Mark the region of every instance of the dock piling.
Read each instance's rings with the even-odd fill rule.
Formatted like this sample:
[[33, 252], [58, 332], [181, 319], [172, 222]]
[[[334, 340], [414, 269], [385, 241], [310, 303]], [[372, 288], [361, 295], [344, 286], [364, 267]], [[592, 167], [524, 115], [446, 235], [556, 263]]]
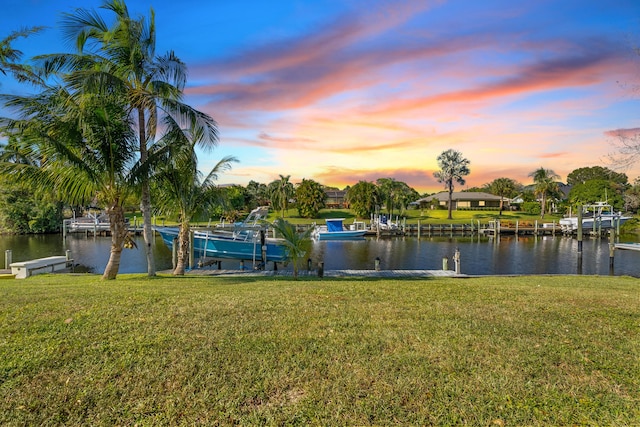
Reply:
[[12, 250], [8, 249], [6, 250], [5, 251], [5, 269], [10, 269], [10, 265], [12, 262]]

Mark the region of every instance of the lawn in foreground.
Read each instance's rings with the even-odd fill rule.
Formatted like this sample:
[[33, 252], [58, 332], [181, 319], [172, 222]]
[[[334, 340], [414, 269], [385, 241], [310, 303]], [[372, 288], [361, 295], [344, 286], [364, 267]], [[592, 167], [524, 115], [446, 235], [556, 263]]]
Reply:
[[52, 275], [0, 282], [0, 425], [210, 425], [214, 424], [307, 425], [469, 424], [474, 425], [627, 425], [640, 423], [640, 283], [637, 279], [614, 277], [519, 277], [412, 280], [300, 280], [229, 277], [148, 278], [139, 275], [123, 276], [107, 283], [94, 276]]

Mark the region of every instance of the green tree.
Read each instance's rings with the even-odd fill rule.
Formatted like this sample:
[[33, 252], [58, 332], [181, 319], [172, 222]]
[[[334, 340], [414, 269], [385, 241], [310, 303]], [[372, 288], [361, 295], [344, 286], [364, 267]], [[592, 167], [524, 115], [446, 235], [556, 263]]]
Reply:
[[299, 266], [299, 262], [305, 255], [308, 249], [312, 228], [309, 228], [303, 232], [298, 232], [294, 226], [282, 218], [277, 218], [272, 225], [276, 231], [282, 238], [287, 249], [289, 258], [292, 261], [294, 277], [297, 281]]
[[448, 198], [448, 219], [452, 219], [452, 194], [454, 190], [454, 181], [461, 185], [465, 185], [465, 181], [464, 177], [470, 173], [468, 166], [470, 162], [469, 160], [463, 157], [462, 153], [456, 150], [450, 149], [443, 152], [438, 156], [437, 160], [440, 170], [433, 173], [433, 175], [439, 182], [444, 184], [449, 193]]
[[573, 205], [578, 205], [591, 204], [602, 201], [606, 201], [617, 209], [622, 209], [624, 206], [624, 191], [620, 188], [620, 184], [613, 181], [598, 179], [590, 179], [572, 186], [568, 196], [569, 202]]
[[572, 172], [567, 175], [567, 185], [573, 185], [584, 184], [588, 181], [593, 180], [605, 180], [624, 185], [628, 185], [628, 178], [626, 174], [622, 173], [618, 173], [605, 167], [599, 166], [595, 166], [593, 167], [585, 167], [573, 170]]
[[490, 193], [501, 197], [500, 204], [500, 216], [503, 210], [503, 199], [507, 197], [513, 197], [516, 195], [516, 191], [521, 187], [517, 182], [512, 179], [502, 177], [504, 178], [497, 178], [487, 185], [488, 190]]
[[319, 210], [324, 208], [327, 199], [327, 195], [322, 185], [315, 181], [308, 179], [303, 179], [301, 183], [296, 187], [295, 194], [297, 209], [301, 217], [306, 218], [316, 218], [319, 212]]
[[59, 74], [56, 80], [62, 83], [58, 86], [40, 85], [38, 94], [25, 96], [1, 95], [5, 105], [18, 115], [17, 119], [3, 118], [0, 122], [1, 132], [16, 141], [21, 141], [20, 152], [23, 157], [32, 161], [0, 161], [0, 172], [16, 182], [26, 182], [35, 187], [51, 190], [58, 197], [72, 204], [85, 205], [96, 198], [106, 207], [111, 229], [111, 249], [109, 259], [102, 279], [115, 279], [118, 273], [122, 251], [128, 236], [122, 204], [131, 188], [136, 164], [135, 153], [135, 139], [125, 104], [117, 96], [69, 90], [67, 83], [75, 78], [75, 74]]
[[249, 199], [247, 208], [250, 210], [255, 208], [259, 206], [266, 206], [269, 202], [268, 188], [266, 184], [261, 183], [251, 180], [248, 184], [246, 188]]
[[[127, 121], [136, 129], [141, 166], [140, 170], [141, 206], [144, 224], [145, 251], [148, 265], [148, 275], [155, 276], [155, 266], [152, 249], [153, 231], [151, 227], [151, 201], [149, 179], [151, 168], [147, 163], [149, 151], [157, 137], [158, 124], [162, 123], [162, 129], [168, 133], [181, 132], [194, 136], [190, 138], [203, 148], [212, 148], [218, 143], [217, 123], [209, 116], [196, 110], [181, 101], [186, 80], [186, 67], [172, 51], [157, 56], [155, 51], [156, 45], [155, 14], [151, 8], [148, 20], [143, 17], [135, 19], [131, 17], [124, 0], [106, 0], [100, 8], [112, 13], [115, 19], [111, 26], [107, 25], [102, 16], [94, 10], [78, 9], [73, 13], [64, 15], [63, 25], [66, 40], [75, 42], [78, 50], [76, 54], [47, 55], [42, 58], [47, 70], [66, 69], [82, 69], [73, 82], [76, 88], [117, 92], [126, 102], [131, 119]], [[91, 67], [85, 67], [87, 57], [91, 57]]]
[[22, 81], [26, 80], [31, 81], [35, 76], [28, 72], [29, 67], [20, 62], [23, 54], [20, 50], [16, 49], [12, 46], [13, 42], [19, 38], [27, 37], [42, 30], [43, 27], [31, 27], [12, 32], [6, 37], [0, 41], [0, 73], [6, 75], [9, 71], [17, 80]]
[[533, 178], [534, 184], [534, 192], [540, 201], [541, 209], [541, 218], [544, 218], [548, 197], [559, 196], [559, 187], [557, 181], [561, 178], [553, 170], [540, 167], [540, 168], [530, 173], [528, 176]]
[[272, 182], [268, 185], [270, 199], [272, 206], [275, 210], [281, 210], [283, 219], [285, 217], [285, 213], [288, 208], [290, 199], [294, 197], [295, 193], [295, 189], [292, 183], [289, 181], [290, 175], [285, 176], [279, 175], [280, 179]]
[[369, 217], [376, 212], [376, 206], [380, 204], [378, 188], [374, 183], [365, 181], [360, 181], [348, 189], [346, 194], [346, 198], [351, 208], [359, 218], [364, 218]]
[[395, 209], [399, 210], [401, 215], [405, 211], [409, 203], [419, 198], [419, 194], [405, 183], [391, 178], [381, 178], [376, 181], [379, 195], [386, 207], [390, 217], [392, 217]]
[[219, 161], [204, 179], [197, 168], [197, 158], [192, 146], [184, 148], [178, 148], [178, 153], [173, 152], [165, 158], [165, 164], [156, 172], [155, 179], [156, 199], [159, 212], [170, 215], [178, 214], [179, 226], [177, 256], [177, 260], [173, 275], [184, 275], [189, 255], [189, 245], [190, 223], [194, 216], [205, 212], [217, 202], [217, 189], [215, 182], [221, 173], [229, 169], [232, 162], [238, 162], [235, 157], [226, 157]]

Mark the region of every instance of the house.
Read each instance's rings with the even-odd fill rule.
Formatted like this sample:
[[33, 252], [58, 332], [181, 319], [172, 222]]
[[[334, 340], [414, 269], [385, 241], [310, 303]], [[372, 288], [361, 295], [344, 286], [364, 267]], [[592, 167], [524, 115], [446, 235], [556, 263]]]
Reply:
[[[492, 194], [481, 192], [452, 192], [452, 210], [471, 209], [499, 209], [501, 197]], [[448, 208], [449, 195], [448, 191], [445, 191], [420, 199], [412, 203], [419, 206], [430, 206], [435, 205]], [[509, 205], [509, 198], [503, 198], [503, 206], [506, 210]]]
[[328, 208], [348, 208], [348, 204], [345, 199], [346, 195], [346, 191], [342, 190], [325, 189], [325, 194], [326, 192], [327, 197], [325, 205]]

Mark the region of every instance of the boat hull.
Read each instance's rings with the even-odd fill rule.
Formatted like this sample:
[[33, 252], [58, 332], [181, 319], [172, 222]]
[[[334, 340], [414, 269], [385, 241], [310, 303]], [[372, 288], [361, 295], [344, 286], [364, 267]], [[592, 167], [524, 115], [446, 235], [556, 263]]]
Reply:
[[316, 240], [350, 240], [363, 239], [366, 232], [366, 230], [347, 230], [343, 231], [320, 231], [315, 234]]
[[[203, 256], [212, 258], [246, 260], [260, 261], [262, 258], [262, 247], [260, 242], [258, 236], [251, 237], [251, 235], [240, 235], [233, 233], [216, 233], [205, 231], [195, 231], [193, 242], [195, 256]], [[274, 262], [285, 262], [288, 258], [288, 253], [282, 241], [271, 239], [265, 239], [266, 255], [266, 260]], [[165, 244], [172, 249], [174, 239], [178, 237], [178, 233], [179, 229], [174, 227], [164, 227], [155, 229], [162, 237]]]

